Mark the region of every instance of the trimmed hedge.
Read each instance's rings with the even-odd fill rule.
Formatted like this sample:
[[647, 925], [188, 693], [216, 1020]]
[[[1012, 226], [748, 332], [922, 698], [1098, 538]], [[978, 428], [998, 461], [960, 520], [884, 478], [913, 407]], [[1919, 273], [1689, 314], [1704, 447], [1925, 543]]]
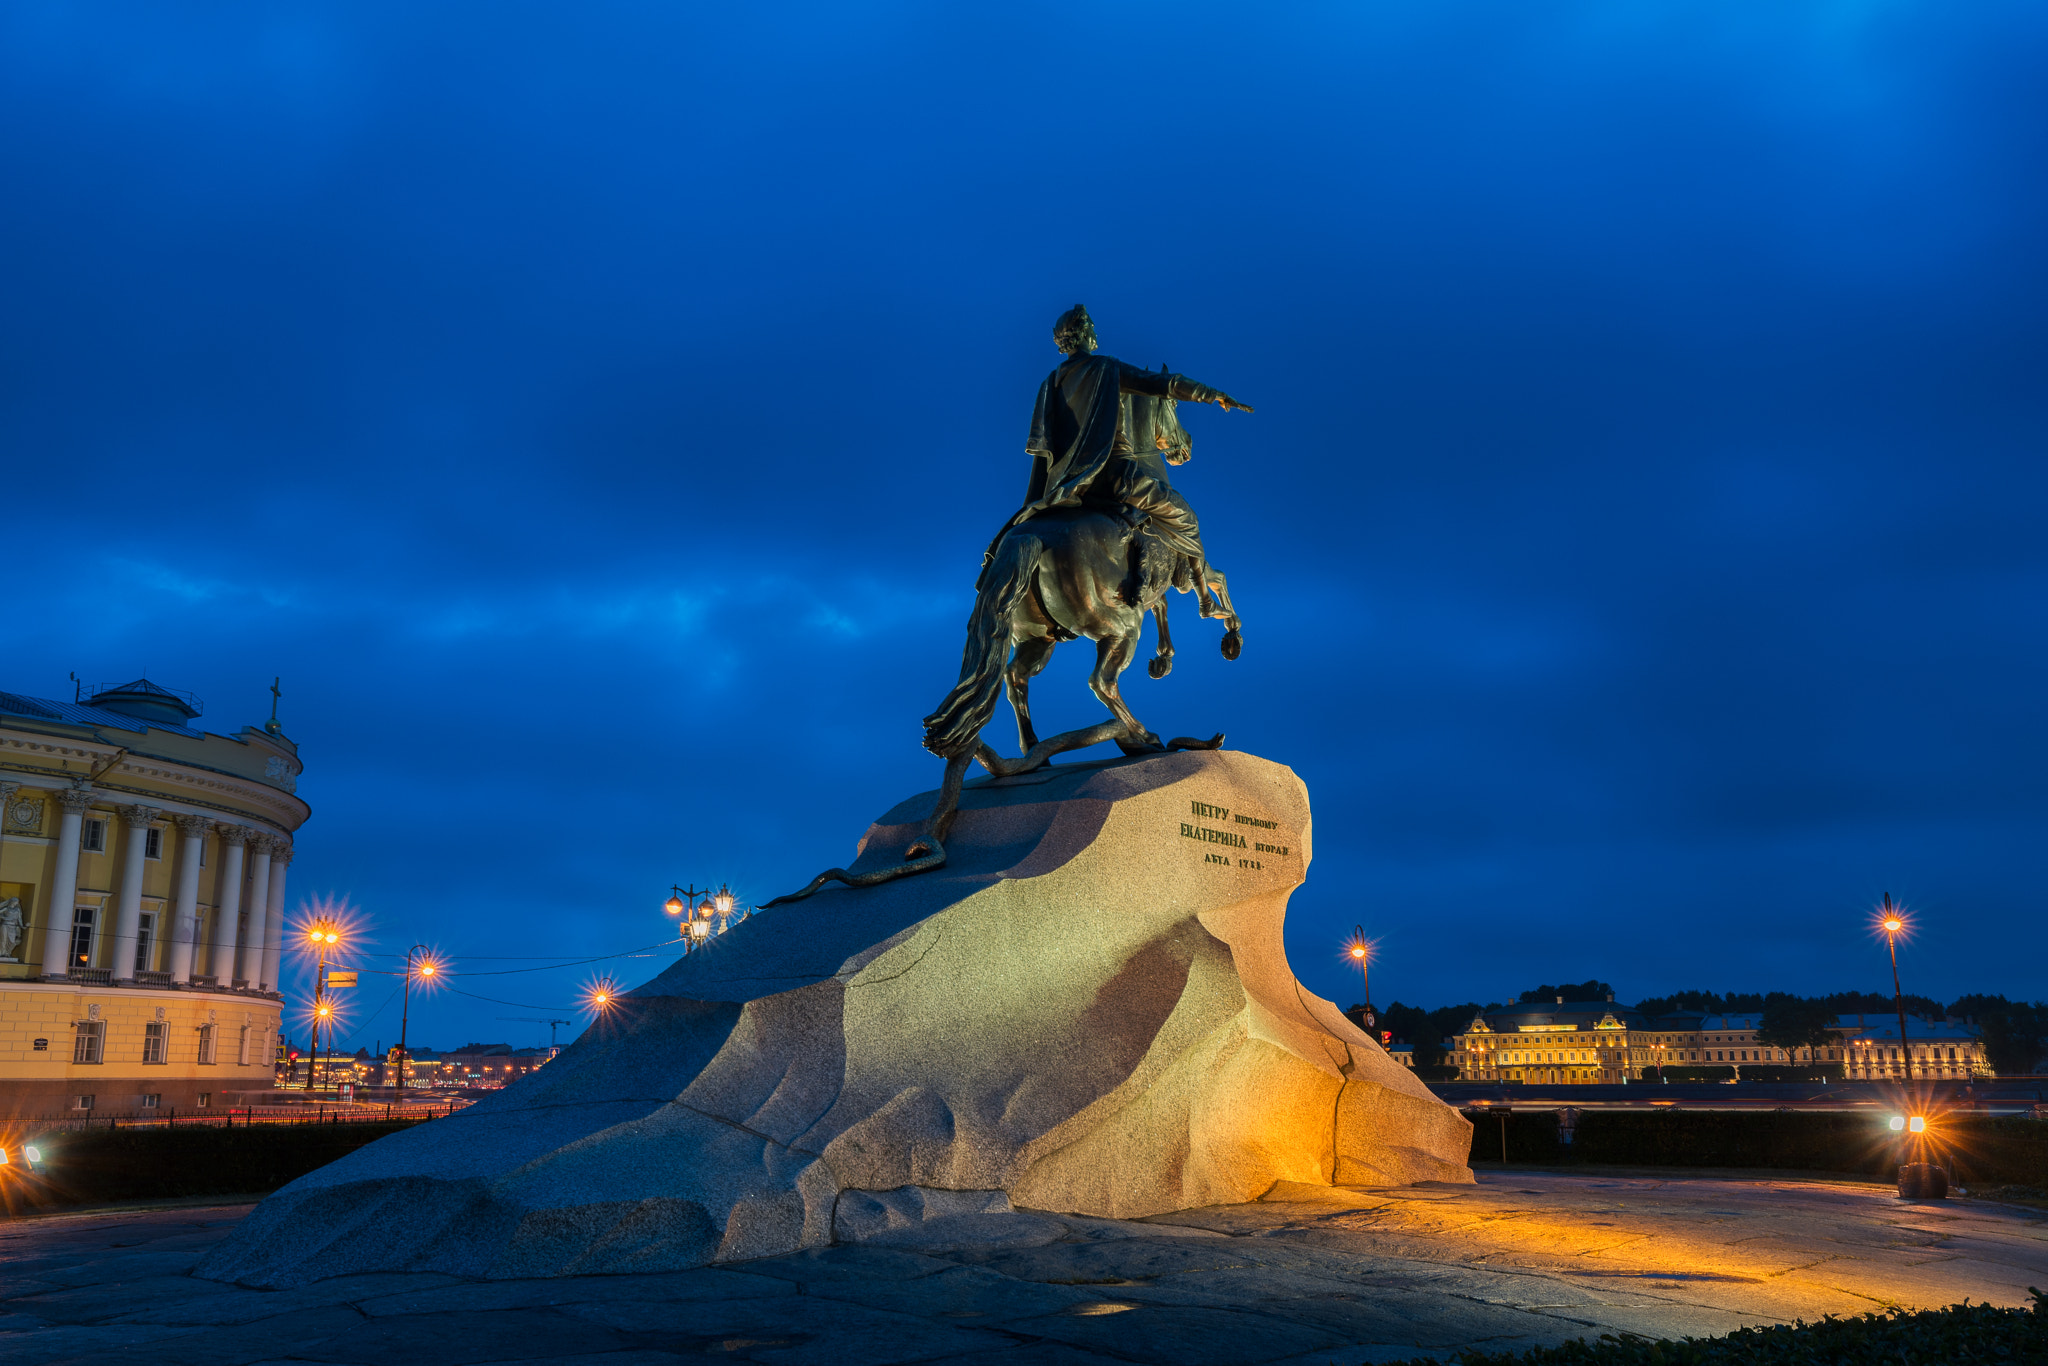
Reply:
[[[1464, 1111], [1475, 1125], [1471, 1158], [1478, 1162], [1500, 1161], [1504, 1117], [1507, 1163], [1584, 1164], [1806, 1170], [1864, 1174], [1881, 1181], [1894, 1180], [1899, 1164], [1911, 1159], [1907, 1138], [1886, 1128], [1887, 1116], [1875, 1112], [1743, 1111], [1667, 1109], [1652, 1111], [1582, 1111], [1571, 1144], [1561, 1143], [1555, 1108], [1509, 1113], [1475, 1108]], [[1926, 1143], [1925, 1160], [1940, 1162], [1967, 1185], [2048, 1186], [2048, 1124], [2031, 1118], [1970, 1116], [1938, 1120]]]
[[[1976, 1363], [2031, 1363], [2048, 1361], [2048, 1298], [2034, 1289], [2032, 1309], [2006, 1309], [1965, 1303], [1945, 1309], [1911, 1312], [1896, 1309], [1845, 1319], [1830, 1316], [1817, 1323], [1746, 1328], [1722, 1337], [1666, 1341], [1606, 1334], [1591, 1344], [1583, 1341], [1519, 1352], [1460, 1352], [1450, 1359], [1459, 1366], [1862, 1366], [1863, 1362], [1903, 1366], [1972, 1366]], [[1393, 1366], [1429, 1366], [1436, 1358], [1414, 1358]]]
[[88, 1203], [266, 1193], [420, 1120], [382, 1123], [268, 1123], [232, 1128], [201, 1125], [49, 1132], [29, 1140], [41, 1149], [43, 1159], [34, 1175], [18, 1164], [8, 1192], [17, 1208], [49, 1208]]

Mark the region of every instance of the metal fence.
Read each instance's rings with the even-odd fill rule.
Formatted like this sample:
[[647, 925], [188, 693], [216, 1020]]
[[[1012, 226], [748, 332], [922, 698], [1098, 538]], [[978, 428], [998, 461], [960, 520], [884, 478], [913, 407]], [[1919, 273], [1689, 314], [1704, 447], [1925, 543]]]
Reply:
[[4, 1121], [6, 1128], [37, 1133], [80, 1132], [90, 1130], [160, 1129], [178, 1127], [246, 1127], [260, 1125], [321, 1125], [416, 1122], [445, 1118], [472, 1103], [461, 1099], [422, 1104], [406, 1103], [217, 1107], [181, 1112], [169, 1109], [159, 1114], [133, 1114], [99, 1117], [74, 1113], [37, 1117], [19, 1117]]

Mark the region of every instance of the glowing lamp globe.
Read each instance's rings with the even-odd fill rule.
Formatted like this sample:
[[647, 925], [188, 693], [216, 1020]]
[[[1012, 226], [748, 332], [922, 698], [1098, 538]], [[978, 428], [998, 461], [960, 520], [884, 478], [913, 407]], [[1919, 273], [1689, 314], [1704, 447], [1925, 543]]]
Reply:
[[666, 914], [673, 916], [681, 915], [686, 908], [685, 903], [677, 896], [673, 896], [664, 903], [663, 908]]

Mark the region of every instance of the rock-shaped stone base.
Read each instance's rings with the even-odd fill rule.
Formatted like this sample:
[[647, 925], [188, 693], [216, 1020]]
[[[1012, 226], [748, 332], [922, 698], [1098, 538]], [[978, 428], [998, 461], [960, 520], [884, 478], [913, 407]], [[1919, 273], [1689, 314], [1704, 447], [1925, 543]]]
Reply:
[[[272, 1287], [367, 1270], [435, 1270], [487, 1278], [664, 1270], [778, 1254], [935, 1218], [984, 1220], [1014, 1207], [1125, 1218], [1258, 1198], [1277, 1182], [1360, 1185], [1469, 1180], [1470, 1125], [1288, 970], [1281, 937], [1285, 903], [1309, 862], [1310, 816], [1305, 787], [1281, 764], [1221, 750], [1066, 765], [967, 787], [942, 870], [866, 889], [834, 888], [754, 917], [636, 991], [547, 1067], [462, 1112], [382, 1140], [276, 1192], [199, 1269], [204, 1276]], [[893, 862], [931, 806], [929, 792], [889, 811], [865, 835], [854, 871]]]

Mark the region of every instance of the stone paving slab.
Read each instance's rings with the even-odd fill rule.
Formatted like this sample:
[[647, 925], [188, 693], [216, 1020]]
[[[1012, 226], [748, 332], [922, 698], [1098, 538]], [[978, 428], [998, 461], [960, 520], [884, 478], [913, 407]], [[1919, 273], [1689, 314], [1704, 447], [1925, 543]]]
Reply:
[[1108, 1362], [1360, 1366], [1468, 1348], [1515, 1349], [1612, 1332], [1658, 1337], [1721, 1334], [1741, 1326], [1969, 1300], [2024, 1305], [2028, 1285], [2048, 1285], [2048, 1214], [1968, 1199], [1908, 1205], [1883, 1186], [1785, 1181], [1568, 1175], [1484, 1172], [1477, 1186], [1362, 1190], [1283, 1186], [1265, 1201], [1127, 1221], [1047, 1215], [944, 1217], [925, 1229], [890, 1228], [884, 1240], [683, 1272], [489, 1281], [413, 1272], [350, 1275], [274, 1292], [197, 1279], [191, 1268], [251, 1207], [184, 1208], [27, 1218], [0, 1225], [0, 1366], [262, 1366], [266, 1363], [654, 1366], [709, 1360], [824, 1366], [973, 1363], [995, 1366], [1093, 1366]]

